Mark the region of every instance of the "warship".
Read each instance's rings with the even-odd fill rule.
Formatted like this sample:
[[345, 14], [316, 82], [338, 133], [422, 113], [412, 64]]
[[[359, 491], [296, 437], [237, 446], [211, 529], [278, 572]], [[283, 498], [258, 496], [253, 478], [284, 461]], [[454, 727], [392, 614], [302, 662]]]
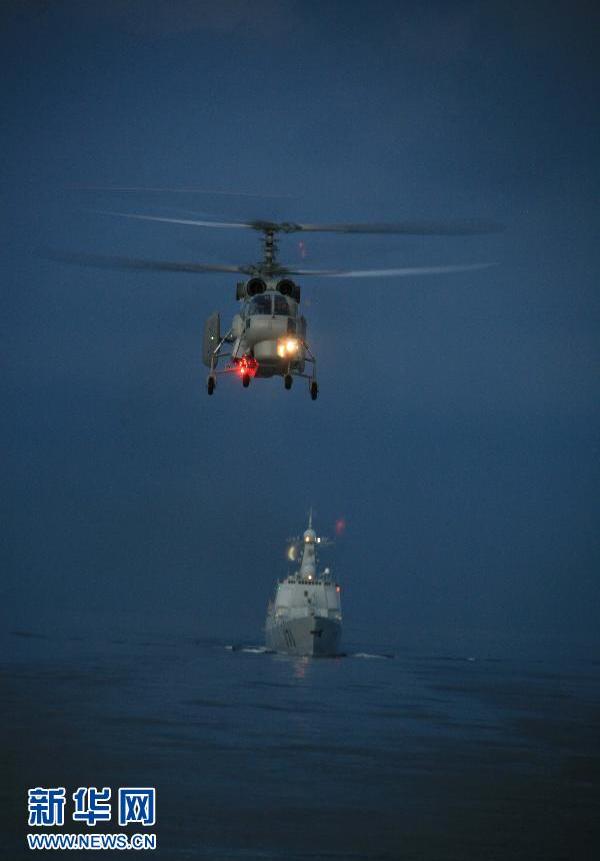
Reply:
[[333, 579], [329, 569], [325, 568], [321, 573], [317, 573], [317, 548], [330, 542], [318, 536], [312, 526], [312, 513], [311, 509], [308, 525], [300, 541], [300, 566], [297, 571], [278, 582], [273, 600], [269, 602], [265, 626], [266, 649], [297, 656], [334, 656], [339, 654], [342, 615], [340, 598], [341, 588]]

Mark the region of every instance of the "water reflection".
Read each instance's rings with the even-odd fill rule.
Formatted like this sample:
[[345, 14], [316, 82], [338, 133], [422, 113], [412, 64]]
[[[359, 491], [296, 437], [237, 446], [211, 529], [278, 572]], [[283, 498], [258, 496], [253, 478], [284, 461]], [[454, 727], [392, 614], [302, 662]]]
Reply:
[[294, 660], [294, 678], [302, 680], [307, 676], [308, 669], [309, 663], [309, 657], [304, 656]]

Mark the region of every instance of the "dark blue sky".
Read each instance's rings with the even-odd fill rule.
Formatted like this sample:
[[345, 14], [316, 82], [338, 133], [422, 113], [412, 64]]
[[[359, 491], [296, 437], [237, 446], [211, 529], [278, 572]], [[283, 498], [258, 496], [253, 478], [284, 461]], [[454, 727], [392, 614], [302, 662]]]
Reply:
[[[591, 4], [284, 2], [40, 2], [3, 3], [1, 46], [4, 99], [2, 122], [3, 519], [4, 531], [2, 606], [9, 627], [61, 631], [113, 627], [258, 637], [274, 579], [284, 572], [284, 538], [300, 529], [311, 502], [324, 533], [343, 515], [348, 529], [330, 560], [343, 585], [347, 636], [367, 642], [417, 637], [472, 642], [598, 643], [600, 544], [598, 536], [598, 111], [597, 13]], [[42, 248], [243, 263], [258, 257], [253, 235], [120, 221], [90, 211], [109, 208], [151, 213], [322, 220], [484, 217], [507, 225], [501, 236], [460, 238], [308, 236], [305, 265], [360, 267], [498, 261], [490, 270], [428, 278], [303, 283], [310, 338], [319, 359], [321, 396], [313, 405], [302, 385], [286, 394], [280, 381], [259, 382], [247, 391], [227, 379], [209, 401], [200, 356], [203, 318], [214, 309], [234, 313], [234, 278], [99, 271], [56, 263], [36, 253]], [[273, 198], [83, 193], [79, 186], [191, 187], [273, 194]], [[299, 263], [297, 238], [282, 240], [282, 258]]]

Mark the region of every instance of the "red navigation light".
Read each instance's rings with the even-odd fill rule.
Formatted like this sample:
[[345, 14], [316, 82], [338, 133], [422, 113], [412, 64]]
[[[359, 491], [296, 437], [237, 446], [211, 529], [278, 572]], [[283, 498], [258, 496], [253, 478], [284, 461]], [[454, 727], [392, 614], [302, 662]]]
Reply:
[[248, 376], [252, 378], [256, 375], [258, 368], [258, 363], [256, 359], [251, 356], [244, 355], [237, 363], [237, 371], [240, 376]]
[[338, 585], [336, 585], [336, 592], [339, 593], [341, 592], [341, 587]]

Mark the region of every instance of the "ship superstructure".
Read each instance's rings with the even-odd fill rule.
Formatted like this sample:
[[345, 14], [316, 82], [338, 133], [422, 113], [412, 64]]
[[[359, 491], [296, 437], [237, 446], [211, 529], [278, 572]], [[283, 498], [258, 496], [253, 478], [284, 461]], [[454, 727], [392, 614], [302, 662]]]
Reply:
[[300, 567], [295, 573], [278, 582], [274, 598], [269, 604], [265, 627], [266, 647], [275, 651], [296, 655], [331, 656], [338, 654], [341, 635], [341, 588], [334, 580], [328, 567], [319, 573], [317, 569], [317, 549], [327, 541], [318, 537], [312, 525], [312, 514], [311, 510], [308, 526], [301, 539], [300, 556]]

